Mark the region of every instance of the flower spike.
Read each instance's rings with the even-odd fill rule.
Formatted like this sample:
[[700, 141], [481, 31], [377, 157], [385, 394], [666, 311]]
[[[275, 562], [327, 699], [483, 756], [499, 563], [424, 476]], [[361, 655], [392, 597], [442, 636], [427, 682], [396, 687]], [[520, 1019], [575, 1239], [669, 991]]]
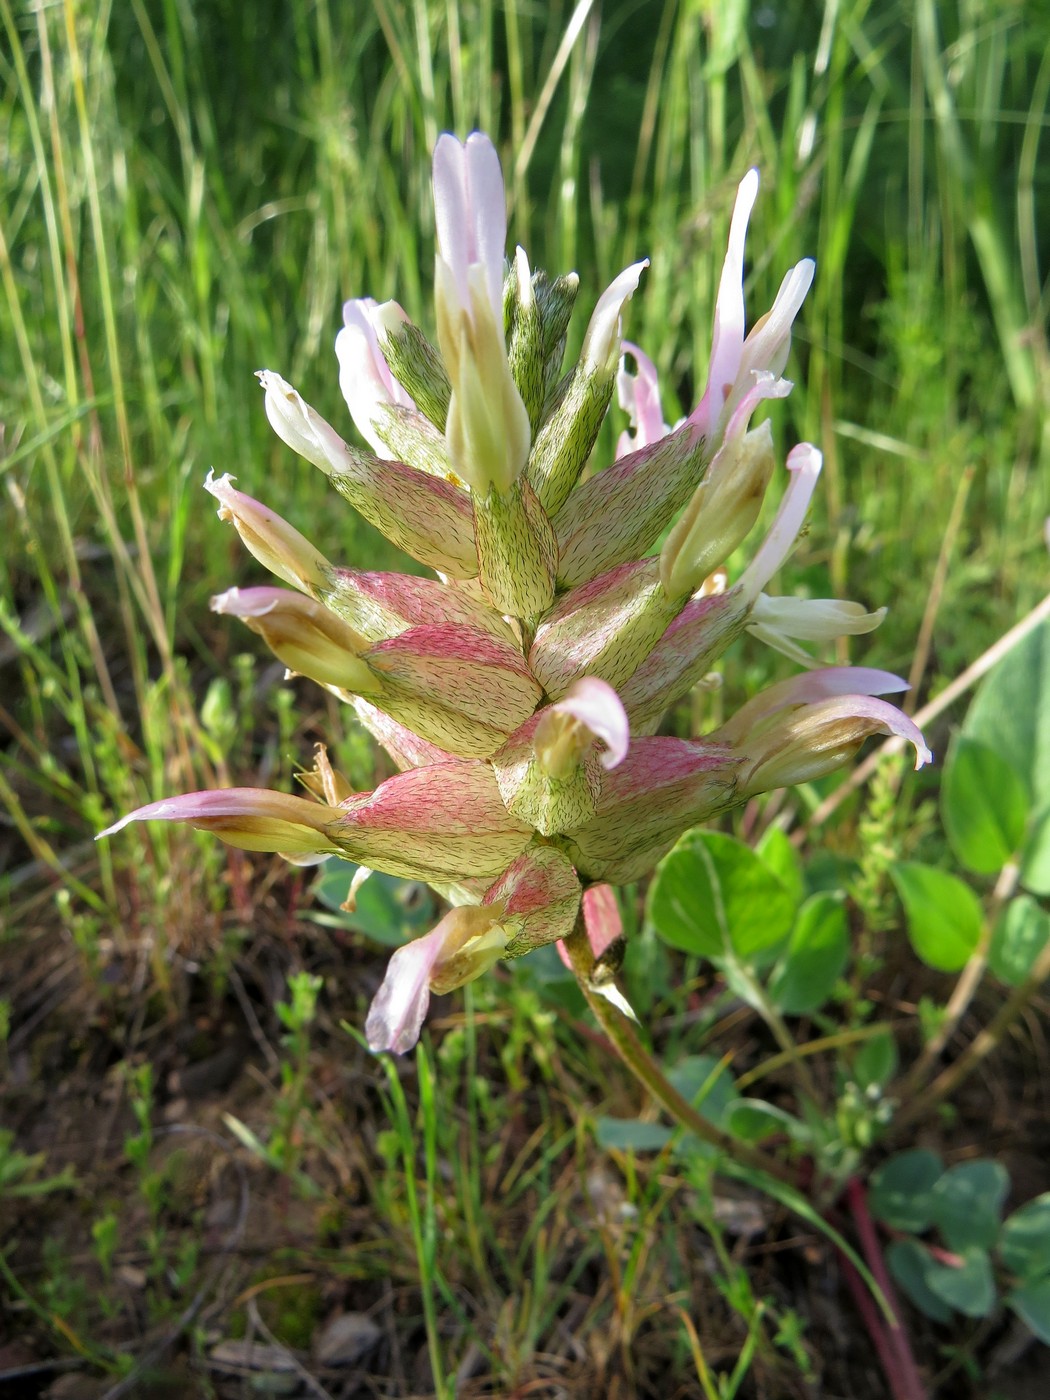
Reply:
[[[223, 477], [206, 483], [250, 552], [287, 587], [229, 588], [212, 605], [260, 634], [290, 670], [312, 678], [344, 702], [397, 770], [369, 791], [354, 791], [319, 746], [312, 769], [298, 775], [307, 798], [243, 787], [166, 799], [131, 812], [104, 835], [141, 820], [181, 821], [248, 850], [276, 852], [301, 865], [341, 857], [357, 865], [348, 900], [372, 871], [424, 882], [453, 906], [430, 932], [395, 951], [366, 1018], [371, 1048], [403, 1055], [418, 1039], [432, 993], [444, 993], [529, 950], [585, 933], [595, 960], [587, 989], [633, 1016], [614, 980], [623, 931], [613, 886], [644, 878], [684, 832], [773, 787], [823, 776], [849, 761], [870, 734], [892, 733], [913, 744], [918, 767], [931, 756], [915, 723], [885, 699], [905, 687], [898, 677], [869, 668], [819, 667], [806, 646], [871, 631], [886, 612], [846, 601], [772, 596], [766, 591], [800, 537], [822, 465], [810, 443], [793, 448], [778, 511], [757, 548], [748, 544], [776, 475], [771, 424], [749, 425], [764, 403], [787, 396], [791, 331], [815, 274], [808, 258], [788, 270], [770, 310], [747, 330], [744, 299], [745, 243], [760, 181], [753, 169], [739, 182], [717, 294], [706, 388], [693, 413], [672, 427], [665, 422], [655, 363], [622, 337], [625, 312], [649, 261], [632, 262], [597, 299], [576, 365], [562, 366], [580, 277], [537, 270], [519, 245], [508, 267], [505, 192], [498, 154], [489, 138], [475, 131], [464, 141], [444, 133], [432, 156], [436, 240], [433, 342], [394, 301], [346, 300], [335, 344], [339, 382], [351, 419], [370, 450], [352, 446], [276, 372], [260, 372], [266, 414], [280, 440], [320, 469], [355, 511], [437, 577], [382, 573], [328, 560], [305, 535]], [[712, 669], [744, 631], [787, 654], [806, 670], [755, 695], [701, 739], [658, 733], [665, 710], [697, 687], [713, 691], [722, 677]], [[614, 393], [630, 421], [608, 466], [593, 458]]]

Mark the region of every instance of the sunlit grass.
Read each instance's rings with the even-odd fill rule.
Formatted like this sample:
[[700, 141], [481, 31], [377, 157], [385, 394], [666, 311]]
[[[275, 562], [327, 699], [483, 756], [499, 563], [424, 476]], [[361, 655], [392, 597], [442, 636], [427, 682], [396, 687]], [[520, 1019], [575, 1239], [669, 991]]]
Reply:
[[[453, 0], [347, 7], [297, 0], [275, 10], [226, 0], [20, 5], [0, 0], [3, 217], [0, 227], [0, 396], [4, 547], [0, 552], [0, 796], [6, 816], [0, 886], [9, 937], [58, 922], [100, 979], [100, 946], [141, 963], [138, 986], [177, 1010], [172, 957], [207, 960], [209, 940], [243, 936], [271, 881], [196, 836], [154, 829], [131, 845], [92, 846], [94, 831], [136, 803], [220, 781], [287, 784], [320, 733], [364, 763], [334, 704], [299, 685], [297, 720], [276, 671], [235, 661], [249, 642], [208, 614], [207, 599], [251, 572], [200, 487], [208, 467], [233, 473], [337, 560], [391, 568], [393, 550], [334, 502], [324, 480], [279, 444], [265, 422], [254, 370], [276, 368], [348, 434], [331, 346], [347, 296], [396, 297], [423, 327], [432, 327], [428, 153], [439, 130], [484, 127], [499, 141], [512, 205], [510, 227], [535, 266], [582, 275], [577, 344], [591, 303], [616, 272], [643, 254], [653, 259], [625, 327], [663, 372], [668, 422], [692, 406], [703, 384], [713, 302], [736, 181], [754, 163], [764, 179], [749, 243], [749, 305], [769, 306], [780, 269], [812, 253], [819, 276], [795, 337], [793, 398], [774, 413], [781, 447], [807, 436], [826, 452], [826, 487], [810, 533], [788, 568], [815, 597], [837, 592], [892, 611], [862, 657], [907, 673], [925, 621], [929, 660], [914, 677], [926, 697], [973, 659], [1045, 591], [1050, 479], [1047, 234], [1050, 21], [1022, 3], [754, 3], [470, 5]], [[509, 1244], [484, 1203], [508, 1179], [534, 1209], [559, 1169], [554, 1148], [531, 1139], [514, 1163], [487, 1161], [480, 1126], [497, 1139], [509, 1115], [465, 1072], [470, 1102], [443, 1149], [454, 1164], [456, 1268], [473, 1262], [494, 1298], [571, 1252], [563, 1206]], [[442, 1076], [421, 1100], [427, 1170], [422, 1213], [388, 1157], [400, 1237], [429, 1259], [442, 1209], [432, 1162]], [[552, 1326], [536, 1281], [527, 1309], [501, 1321], [494, 1373], [507, 1377]], [[503, 1066], [512, 1083], [536, 1028], [529, 989], [512, 992]], [[548, 1067], [559, 1153], [574, 1151], [556, 1070]], [[409, 1108], [395, 1101], [396, 1149], [411, 1151]], [[757, 683], [772, 663], [748, 653], [741, 674]], [[614, 1302], [625, 1335], [632, 1331], [626, 1282]], [[442, 1351], [426, 1295], [432, 1364]], [[616, 1260], [619, 1234], [606, 1226], [601, 1247]], [[942, 549], [944, 588], [929, 602]], [[462, 1055], [477, 1055], [469, 1017]], [[446, 1036], [439, 1070], [459, 1052]], [[580, 1052], [592, 1087], [601, 1068]]]

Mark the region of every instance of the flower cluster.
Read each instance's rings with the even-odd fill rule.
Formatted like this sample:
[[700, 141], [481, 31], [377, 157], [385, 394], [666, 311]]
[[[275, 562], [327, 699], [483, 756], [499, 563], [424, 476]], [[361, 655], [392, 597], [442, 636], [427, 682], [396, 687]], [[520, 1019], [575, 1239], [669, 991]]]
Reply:
[[[520, 246], [507, 268], [504, 184], [494, 145], [476, 132], [464, 144], [445, 134], [434, 151], [436, 348], [394, 302], [348, 301], [336, 345], [342, 392], [368, 451], [349, 445], [279, 375], [260, 373], [269, 422], [286, 444], [322, 470], [358, 513], [438, 577], [372, 573], [330, 563], [294, 527], [223, 478], [205, 483], [251, 553], [287, 587], [232, 588], [212, 603], [260, 633], [280, 660], [347, 701], [399, 770], [372, 791], [354, 793], [320, 749], [303, 797], [247, 788], [210, 791], [151, 803], [122, 820], [182, 820], [247, 850], [276, 851], [303, 864], [337, 855], [362, 867], [429, 882], [453, 907], [432, 932], [396, 951], [367, 1018], [370, 1045], [403, 1053], [417, 1039], [430, 994], [461, 986], [500, 960], [567, 937], [582, 915], [597, 945], [616, 914], [607, 887], [643, 877], [686, 830], [765, 790], [819, 777], [846, 763], [870, 733], [898, 733], [914, 744], [918, 765], [930, 758], [921, 735], [902, 713], [877, 696], [905, 688], [889, 673], [853, 668], [818, 669], [801, 643], [871, 630], [882, 618], [850, 602], [769, 597], [764, 590], [796, 542], [821, 467], [820, 452], [804, 443], [787, 455], [788, 480], [770, 530], [732, 583], [725, 565], [754, 527], [776, 467], [769, 421], [748, 427], [761, 401], [785, 396], [791, 328], [814, 275], [809, 259], [789, 270], [771, 309], [745, 336], [743, 266], [745, 232], [759, 184], [754, 170], [740, 183], [717, 301], [707, 389], [695, 410], [672, 430], [664, 422], [653, 363], [621, 338], [621, 317], [647, 263], [635, 263], [616, 278], [592, 311], [577, 365], [563, 373], [562, 360], [579, 279], [533, 271]], [[656, 734], [660, 719], [746, 629], [809, 668], [752, 699], [716, 731], [694, 741]], [[631, 417], [613, 464], [588, 474], [588, 462], [614, 394]]]

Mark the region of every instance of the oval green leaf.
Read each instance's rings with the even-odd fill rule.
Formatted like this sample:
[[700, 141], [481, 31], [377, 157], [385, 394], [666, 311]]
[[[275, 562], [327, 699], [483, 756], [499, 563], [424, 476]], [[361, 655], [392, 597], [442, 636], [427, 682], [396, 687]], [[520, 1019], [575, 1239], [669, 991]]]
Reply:
[[748, 1142], [757, 1143], [777, 1134], [785, 1135], [794, 1142], [809, 1144], [813, 1137], [803, 1122], [778, 1106], [756, 1098], [739, 1098], [731, 1103], [725, 1124], [726, 1129], [736, 1137]]
[[941, 793], [941, 815], [948, 838], [956, 857], [965, 868], [976, 874], [996, 874], [1017, 851], [1023, 840], [1029, 809], [1029, 798], [1022, 780], [1005, 759], [984, 742], [961, 734], [952, 743], [946, 763]]
[[896, 1041], [891, 1030], [885, 1030], [863, 1042], [855, 1054], [852, 1067], [854, 1080], [863, 1089], [882, 1089], [894, 1075], [898, 1067], [899, 1057]]
[[933, 1221], [932, 1189], [944, 1171], [943, 1161], [936, 1153], [922, 1149], [914, 1149], [897, 1154], [885, 1162], [872, 1174], [868, 1199], [869, 1208], [875, 1217], [892, 1228], [918, 1234], [929, 1228]]
[[1009, 902], [1002, 914], [995, 929], [989, 951], [989, 965], [996, 976], [1009, 985], [1017, 986], [1028, 977], [1035, 961], [1050, 941], [1050, 916], [1029, 895], [1019, 895]]
[[660, 1151], [668, 1144], [674, 1135], [674, 1131], [664, 1125], [635, 1119], [622, 1119], [600, 1115], [595, 1122], [595, 1137], [598, 1146], [605, 1150], [644, 1152]]
[[980, 939], [983, 918], [980, 904], [972, 890], [955, 876], [936, 868], [917, 863], [904, 863], [892, 869], [891, 874], [904, 907], [908, 937], [917, 956], [928, 966], [938, 971], [955, 972], [964, 967]]
[[777, 944], [789, 935], [796, 905], [788, 890], [749, 847], [725, 834], [697, 830], [686, 834], [659, 865], [649, 891], [646, 915], [661, 939], [680, 950], [714, 960], [734, 955], [745, 963], [762, 951]]
[[1022, 1280], [1034, 1280], [1050, 1275], [1050, 1191], [1028, 1202], [1008, 1217], [1002, 1227], [999, 1239], [999, 1253], [1005, 1267]]
[[1022, 852], [1020, 881], [1023, 886], [1034, 894], [1042, 896], [1050, 895], [1050, 806], [1038, 814], [1032, 824]]
[[930, 1259], [926, 1266], [924, 1275], [926, 1284], [933, 1293], [950, 1307], [970, 1317], [986, 1317], [994, 1308], [996, 1301], [996, 1289], [989, 1256], [986, 1251], [977, 1247], [971, 1247], [962, 1252], [960, 1264], [949, 1264]]
[[1050, 621], [1045, 621], [1003, 658], [982, 683], [963, 724], [963, 732], [982, 741], [1003, 757], [1023, 782], [1036, 808], [1050, 805]]
[[1045, 1277], [1037, 1281], [1029, 1283], [1014, 1291], [1007, 1297], [1006, 1302], [1017, 1314], [1037, 1338], [1045, 1344], [1050, 1345], [1050, 1277]]
[[767, 991], [776, 1006], [785, 1015], [805, 1015], [818, 1010], [828, 999], [847, 962], [849, 941], [847, 920], [841, 895], [819, 894], [805, 902], [798, 914], [787, 951], [772, 973]]
[[667, 1072], [667, 1078], [676, 1090], [706, 1118], [717, 1126], [723, 1126], [728, 1106], [738, 1098], [735, 1080], [724, 1061], [708, 1055], [693, 1055], [685, 1057]]
[[1002, 1207], [1009, 1189], [1009, 1177], [1004, 1167], [997, 1161], [980, 1159], [961, 1163], [948, 1169], [932, 1188], [931, 1197], [933, 1219], [950, 1250], [961, 1254], [970, 1248], [989, 1249], [999, 1236]]
[[756, 846], [756, 851], [763, 862], [782, 883], [797, 903], [801, 903], [805, 890], [805, 878], [802, 863], [798, 851], [784, 831], [775, 825], [767, 829]]
[[926, 1281], [926, 1270], [933, 1262], [925, 1246], [915, 1239], [904, 1239], [891, 1242], [886, 1251], [886, 1261], [894, 1280], [912, 1303], [925, 1315], [942, 1324], [950, 1322], [952, 1314], [950, 1308], [931, 1290]]

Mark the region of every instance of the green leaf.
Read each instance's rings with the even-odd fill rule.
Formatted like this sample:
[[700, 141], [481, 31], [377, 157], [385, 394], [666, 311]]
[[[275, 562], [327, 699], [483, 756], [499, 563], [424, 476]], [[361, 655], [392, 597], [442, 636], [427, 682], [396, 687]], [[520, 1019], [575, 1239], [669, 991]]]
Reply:
[[989, 951], [989, 965], [996, 976], [1009, 985], [1017, 986], [1028, 977], [1035, 961], [1050, 940], [1050, 916], [1029, 895], [1018, 895], [1008, 903], [996, 925]]
[[1007, 1305], [1012, 1308], [1037, 1338], [1045, 1344], [1050, 1345], [1050, 1276], [1026, 1284], [1010, 1293], [1006, 1299]]
[[956, 972], [965, 965], [980, 939], [983, 915], [980, 904], [972, 890], [960, 880], [947, 872], [918, 863], [901, 863], [890, 871], [904, 907], [908, 936], [916, 954], [925, 964], [939, 971]]
[[1007, 761], [985, 743], [960, 734], [950, 747], [941, 792], [941, 815], [948, 838], [956, 857], [965, 868], [976, 874], [997, 873], [1017, 851], [1023, 839], [1029, 810], [1029, 799], [1023, 782]]
[[811, 1142], [811, 1135], [805, 1124], [786, 1111], [761, 1099], [751, 1098], [741, 1098], [733, 1101], [729, 1106], [724, 1127], [736, 1137], [748, 1142], [759, 1142], [775, 1134], [785, 1134], [794, 1141], [807, 1143]]
[[714, 960], [734, 954], [745, 963], [776, 944], [789, 935], [796, 905], [789, 891], [748, 846], [724, 834], [697, 830], [686, 834], [660, 864], [650, 888], [646, 915], [659, 936], [673, 947]]
[[781, 882], [797, 903], [801, 903], [805, 890], [805, 881], [802, 863], [798, 851], [781, 827], [771, 826], [765, 832], [756, 846], [756, 852], [762, 861]]
[[1020, 883], [1034, 894], [1044, 896], [1050, 895], [1050, 806], [1038, 813], [1032, 824], [1023, 851], [1021, 860]]
[[963, 724], [963, 732], [982, 741], [1003, 757], [1023, 781], [1036, 809], [1050, 805], [1050, 621], [1046, 621], [1032, 632], [1005, 656], [985, 679], [979, 689]]
[[999, 1238], [999, 1253], [1003, 1263], [1010, 1272], [1024, 1280], [1033, 1280], [1050, 1274], [1050, 1191], [1028, 1202], [1010, 1215], [1003, 1224]]
[[848, 956], [849, 933], [843, 901], [840, 896], [819, 893], [807, 901], [799, 912], [787, 951], [770, 978], [768, 992], [776, 1007], [786, 1015], [803, 1015], [818, 1010], [827, 1000], [845, 967]]
[[986, 1159], [961, 1163], [948, 1169], [932, 1188], [933, 1219], [951, 1250], [960, 1254], [971, 1248], [988, 1249], [994, 1244], [999, 1233], [1002, 1207], [1009, 1188], [1009, 1179], [1005, 1168], [998, 1162]]
[[931, 1258], [926, 1263], [924, 1276], [926, 1284], [933, 1293], [950, 1307], [970, 1317], [986, 1317], [994, 1308], [996, 1300], [996, 1289], [989, 1256], [985, 1250], [972, 1245], [962, 1252], [960, 1265], [943, 1263]]
[[686, 1056], [667, 1072], [667, 1078], [683, 1097], [711, 1122], [720, 1127], [724, 1125], [728, 1105], [737, 1099], [735, 1080], [725, 1064], [713, 1055]]
[[884, 1163], [872, 1174], [868, 1199], [869, 1208], [875, 1217], [890, 1227], [917, 1234], [927, 1229], [933, 1222], [932, 1189], [944, 1171], [943, 1160], [935, 1153], [921, 1148], [898, 1153]]
[[861, 1045], [854, 1056], [852, 1068], [854, 1080], [862, 1089], [881, 1088], [886, 1085], [896, 1071], [899, 1057], [896, 1042], [891, 1032], [887, 1030], [873, 1036]]
[[602, 1115], [595, 1122], [595, 1136], [598, 1146], [605, 1150], [648, 1152], [662, 1150], [674, 1135], [674, 1130], [660, 1124], [645, 1122], [635, 1119], [621, 1119]]
[[358, 889], [354, 913], [342, 910], [356, 866], [340, 860], [328, 860], [313, 890], [316, 897], [331, 910], [335, 911], [339, 925], [361, 933], [386, 946], [397, 946], [425, 931], [438, 919], [436, 898], [426, 885], [373, 872]]
[[886, 1262], [893, 1277], [903, 1292], [916, 1307], [927, 1316], [943, 1324], [951, 1321], [951, 1310], [938, 1295], [932, 1291], [926, 1281], [926, 1271], [932, 1260], [926, 1248], [916, 1239], [904, 1239], [892, 1242], [886, 1250]]

